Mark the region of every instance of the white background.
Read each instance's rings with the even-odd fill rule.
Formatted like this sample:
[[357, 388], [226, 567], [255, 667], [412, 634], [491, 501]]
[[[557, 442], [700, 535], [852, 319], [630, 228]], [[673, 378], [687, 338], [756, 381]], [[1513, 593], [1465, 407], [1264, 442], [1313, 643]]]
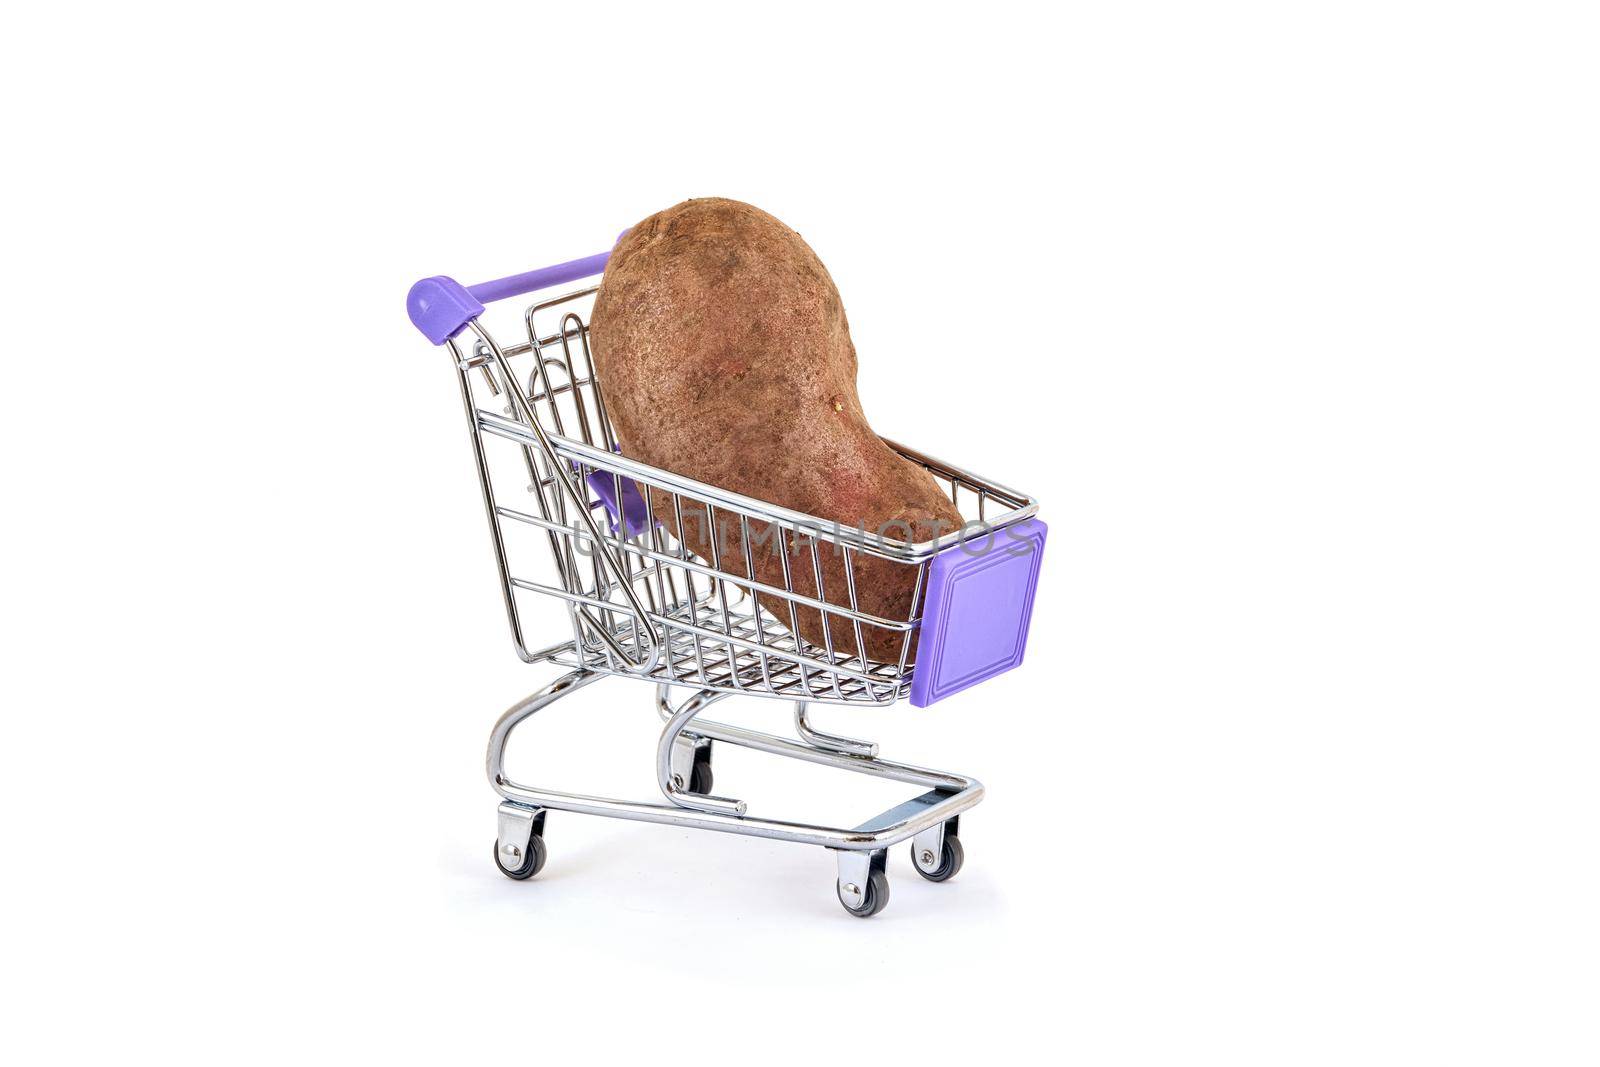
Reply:
[[[1458, 3], [983, 6], [492, 6], [441, 4], [31, 5], [7, 15], [4, 246], [6, 527], [0, 1048], [7, 1062], [614, 1062], [1040, 1061], [1098, 1064], [1593, 1063], [1599, 1055], [1597, 575], [1597, 34], [1588, 4]], [[623, 226], [682, 197], [748, 199], [800, 229], [835, 274], [861, 354], [861, 394], [877, 429], [1037, 494], [1053, 530], [1025, 668], [931, 709], [822, 714], [822, 726], [880, 738], [888, 755], [977, 774], [991, 795], [963, 824], [968, 867], [947, 886], [922, 884], [896, 849], [891, 907], [865, 924], [841, 912], [822, 850], [552, 814], [548, 871], [525, 885], [496, 874], [481, 746], [498, 711], [551, 676], [510, 654], [450, 370], [405, 321], [403, 294], [423, 274], [478, 281], [601, 250]], [[646, 688], [610, 680], [579, 695], [511, 756], [520, 778], [647, 797], [654, 732]], [[864, 814], [881, 792], [732, 755], [718, 783], [776, 814]], [[779, 726], [781, 705], [732, 712]]]

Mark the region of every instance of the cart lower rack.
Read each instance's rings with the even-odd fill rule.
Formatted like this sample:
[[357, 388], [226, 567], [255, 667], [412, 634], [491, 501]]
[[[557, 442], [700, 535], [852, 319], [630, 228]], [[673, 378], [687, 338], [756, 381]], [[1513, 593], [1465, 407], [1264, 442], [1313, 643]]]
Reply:
[[[960, 531], [918, 544], [836, 525], [628, 459], [619, 454], [590, 354], [586, 316], [594, 285], [532, 304], [523, 315], [523, 338], [503, 346], [479, 320], [489, 302], [574, 283], [603, 271], [606, 253], [469, 288], [443, 276], [418, 281], [407, 299], [412, 321], [432, 343], [445, 345], [452, 356], [489, 524], [504, 605], [517, 654], [526, 662], [565, 666], [568, 672], [505, 712], [492, 732], [486, 761], [490, 782], [501, 797], [494, 861], [509, 878], [529, 879], [545, 865], [545, 812], [556, 810], [691, 827], [822, 846], [836, 853], [838, 900], [854, 916], [876, 915], [888, 903], [887, 849], [909, 839], [917, 873], [934, 882], [952, 878], [963, 862], [958, 817], [984, 796], [976, 779], [885, 760], [874, 744], [820, 732], [809, 721], [811, 704], [886, 707], [905, 697], [920, 708], [1018, 665], [1022, 660], [1046, 532], [1028, 496], [893, 442], [885, 443], [930, 472], [969, 521]], [[661, 802], [638, 802], [542, 789], [512, 780], [504, 769], [505, 747], [515, 728], [554, 702], [610, 674], [650, 682], [663, 726], [654, 757]], [[712, 753], [717, 742], [917, 786], [920, 794], [851, 828], [766, 820], [749, 814], [745, 802], [713, 793]], [[859, 609], [853, 578], [858, 561], [869, 558], [903, 568], [916, 590], [906, 618], [882, 618]], [[734, 694], [791, 703], [796, 739], [698, 718], [707, 707]], [[550, 647], [531, 649], [524, 637], [523, 611], [532, 597], [563, 605], [571, 634]], [[702, 522], [712, 559], [696, 556], [674, 534]], [[775, 544], [782, 569], [757, 571], [755, 553]], [[821, 645], [800, 637], [799, 617], [821, 618]]]

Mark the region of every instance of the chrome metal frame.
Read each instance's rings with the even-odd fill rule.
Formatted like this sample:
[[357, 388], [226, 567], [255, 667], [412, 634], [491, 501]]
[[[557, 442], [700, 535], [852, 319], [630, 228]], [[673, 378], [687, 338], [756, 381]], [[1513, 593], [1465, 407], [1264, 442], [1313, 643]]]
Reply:
[[[619, 456], [590, 354], [580, 302], [596, 292], [593, 287], [535, 304], [524, 313], [527, 341], [503, 346], [475, 319], [471, 352], [449, 339], [516, 654], [526, 662], [565, 665], [570, 671], [504, 712], [491, 733], [486, 760], [487, 777], [500, 797], [496, 857], [509, 874], [525, 877], [524, 857], [543, 833], [546, 811], [558, 810], [746, 835], [826, 847], [837, 854], [839, 900], [857, 914], [872, 914], [883, 905], [885, 851], [913, 839], [913, 862], [933, 878], [962, 814], [982, 799], [984, 788], [976, 779], [882, 759], [877, 744], [818, 731], [809, 720], [810, 703], [889, 706], [909, 689], [911, 636], [917, 631], [927, 565], [934, 555], [969, 536], [968, 531], [918, 543], [884, 540]], [[663, 802], [633, 801], [546, 789], [514, 781], [505, 773], [505, 747], [517, 727], [553, 703], [609, 674], [654, 681], [662, 726], [654, 759]], [[917, 786], [925, 791], [850, 828], [752, 817], [745, 801], [691, 791], [693, 772], [717, 742]], [[888, 441], [947, 487], [953, 501], [983, 523], [982, 536], [1032, 516], [1038, 508], [1033, 498]], [[888, 620], [860, 611], [855, 595], [854, 560], [869, 555], [913, 570], [917, 590], [908, 617]], [[796, 740], [698, 717], [710, 706], [733, 694], [792, 701]], [[564, 602], [572, 630], [570, 639], [533, 651], [527, 646], [518, 596], [535, 592]], [[504, 506], [491, 452], [509, 442], [520, 455], [517, 479], [533, 500], [532, 511]], [[610, 513], [590, 491], [595, 476], [610, 477], [615, 500], [623, 500], [625, 480], [635, 483], [646, 512], [642, 530]], [[516, 530], [546, 544], [553, 582], [514, 572], [509, 541]], [[758, 579], [751, 548], [753, 527], [781, 538], [782, 584]], [[702, 509], [709, 523], [710, 560], [700, 558], [669, 531], [685, 534], [685, 513]], [[900, 650], [897, 663], [868, 659], [865, 632], [894, 634]], [[842, 555], [846, 589], [826, 589], [819, 545]], [[821, 617], [822, 648], [800, 637], [799, 610]], [[789, 537], [808, 539], [812, 567], [791, 567]], [[484, 410], [476, 398], [471, 372], [478, 371], [488, 397], [505, 405], [502, 414]], [[738, 529], [739, 558], [719, 558], [721, 534]], [[854, 648], [835, 647], [833, 619], [843, 621]], [[542, 333], [535, 318], [559, 314], [556, 330]], [[513, 358], [533, 356], [519, 378]], [[657, 501], [670, 501], [672, 515], [657, 516]], [[689, 692], [674, 706], [672, 688]]]
[[[853, 851], [884, 849], [936, 827], [978, 803], [985, 791], [982, 783], [968, 777], [875, 758], [849, 756], [739, 726], [707, 721], [695, 721], [690, 732], [687, 723], [714, 700], [701, 691], [674, 710], [663, 685], [658, 691], [657, 704], [668, 723], [662, 734], [663, 747], [680, 734], [691, 740], [711, 740], [927, 788], [927, 792], [849, 829], [749, 817], [742, 801], [668, 793], [673, 803], [638, 802], [545, 789], [513, 781], [504, 770], [505, 747], [516, 727], [561, 698], [598, 680], [602, 674], [579, 669], [570, 672], [506, 710], [492, 730], [486, 761], [488, 780], [507, 805], [527, 811], [557, 810], [706, 829]], [[705, 804], [709, 800], [722, 800], [721, 805]]]
[[[634, 801], [545, 789], [512, 780], [505, 771], [505, 749], [515, 729], [543, 709], [604, 676], [600, 673], [577, 668], [504, 712], [491, 733], [485, 765], [490, 783], [503, 800], [499, 810], [497, 847], [509, 867], [515, 867], [535, 834], [542, 834], [545, 811], [555, 810], [704, 829], [826, 847], [838, 854], [838, 889], [848, 906], [858, 901], [872, 862], [881, 870], [886, 849], [914, 838], [914, 858], [920, 868], [937, 868], [946, 835], [954, 835], [958, 816], [981, 801], [985, 787], [974, 778], [886, 760], [874, 755], [852, 755], [812, 742], [791, 740], [739, 726], [697, 719], [699, 714], [726, 695], [702, 690], [673, 707], [670, 686], [657, 685], [656, 704], [665, 723], [657, 748], [658, 780], [669, 804]], [[714, 741], [922, 787], [927, 791], [849, 828], [752, 817], [743, 800], [686, 793], [687, 763], [698, 746]], [[796, 711], [797, 723], [805, 723], [803, 706]], [[844, 740], [821, 735], [829, 742]]]

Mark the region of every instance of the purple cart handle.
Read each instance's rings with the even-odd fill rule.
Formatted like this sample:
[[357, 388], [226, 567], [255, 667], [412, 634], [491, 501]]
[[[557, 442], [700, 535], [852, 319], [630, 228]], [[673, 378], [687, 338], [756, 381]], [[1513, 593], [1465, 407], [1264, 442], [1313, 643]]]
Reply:
[[474, 299], [485, 304], [567, 283], [601, 273], [604, 269], [610, 253], [606, 252], [512, 276], [465, 287], [467, 291]]
[[600, 274], [606, 266], [610, 253], [606, 252], [515, 275], [465, 287], [446, 275], [425, 278], [412, 285], [407, 298], [407, 309], [411, 321], [431, 343], [438, 345], [455, 336], [482, 313], [487, 303], [518, 296]]

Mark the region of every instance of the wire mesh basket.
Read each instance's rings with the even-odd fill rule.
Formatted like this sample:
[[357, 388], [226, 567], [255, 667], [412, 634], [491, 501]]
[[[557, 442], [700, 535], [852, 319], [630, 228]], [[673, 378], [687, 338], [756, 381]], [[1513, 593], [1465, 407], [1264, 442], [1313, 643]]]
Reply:
[[[470, 348], [450, 337], [484, 486], [507, 609], [520, 656], [712, 691], [828, 703], [882, 706], [909, 694], [915, 677], [918, 637], [929, 602], [931, 564], [954, 553], [975, 559], [1013, 541], [1038, 507], [1028, 496], [891, 441], [889, 447], [931, 473], [968, 524], [936, 539], [912, 543], [884, 531], [847, 527], [717, 488], [619, 455], [591, 355], [586, 318], [598, 287], [588, 287], [527, 307], [519, 340], [502, 345], [474, 318]], [[531, 653], [522, 636], [520, 595], [539, 594], [565, 601], [573, 638], [558, 649]], [[871, 558], [876, 568], [899, 568], [913, 593], [905, 615], [887, 619], [859, 609], [856, 580]]]

